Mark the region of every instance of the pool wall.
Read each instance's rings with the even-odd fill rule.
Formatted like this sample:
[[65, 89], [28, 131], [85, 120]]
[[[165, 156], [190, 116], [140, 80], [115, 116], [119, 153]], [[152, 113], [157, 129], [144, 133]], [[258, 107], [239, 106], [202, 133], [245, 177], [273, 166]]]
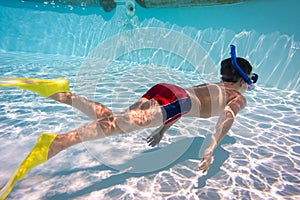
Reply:
[[260, 74], [259, 84], [271, 87], [300, 91], [299, 77], [300, 73], [300, 63], [299, 46], [300, 32], [298, 27], [299, 19], [297, 12], [300, 2], [295, 0], [279, 1], [253, 1], [242, 3], [226, 5], [197, 7], [176, 9], [145, 9], [135, 5], [136, 10], [134, 14], [128, 13], [124, 4], [118, 3], [117, 9], [110, 13], [106, 13], [99, 7], [76, 7], [65, 5], [56, 5], [27, 2], [11, 1], [0, 1], [0, 51], [7, 52], [16, 52], [39, 53], [53, 55], [62, 55], [78, 57], [85, 57], [102, 42], [114, 35], [137, 28], [150, 27], [166, 28], [183, 33], [197, 42], [203, 47], [217, 64], [224, 58], [229, 56], [229, 45], [232, 43], [237, 45], [238, 55], [249, 59], [253, 66], [255, 71]]

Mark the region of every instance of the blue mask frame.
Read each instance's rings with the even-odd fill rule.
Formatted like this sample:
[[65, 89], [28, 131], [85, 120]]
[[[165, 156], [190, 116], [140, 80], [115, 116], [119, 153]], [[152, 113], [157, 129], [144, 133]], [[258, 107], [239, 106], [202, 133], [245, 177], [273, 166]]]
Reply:
[[232, 64], [235, 69], [242, 77], [248, 85], [248, 90], [253, 90], [255, 87], [254, 83], [257, 81], [258, 77], [258, 75], [257, 74], [253, 74], [255, 82], [253, 82], [249, 76], [244, 72], [238, 64], [236, 60], [236, 52], [235, 47], [234, 45], [230, 45], [230, 48], [231, 52], [230, 50]]

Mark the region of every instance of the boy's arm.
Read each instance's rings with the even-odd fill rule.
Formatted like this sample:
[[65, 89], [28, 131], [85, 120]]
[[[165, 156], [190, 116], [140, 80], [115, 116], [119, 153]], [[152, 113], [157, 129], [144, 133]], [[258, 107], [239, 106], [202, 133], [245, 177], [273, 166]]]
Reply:
[[205, 172], [209, 169], [212, 158], [212, 155], [214, 150], [218, 145], [226, 134], [230, 129], [234, 121], [236, 114], [246, 106], [246, 99], [241, 95], [239, 95], [228, 103], [220, 116], [216, 125], [215, 132], [212, 136], [210, 142], [209, 146], [205, 149], [204, 155], [199, 165], [198, 170]]

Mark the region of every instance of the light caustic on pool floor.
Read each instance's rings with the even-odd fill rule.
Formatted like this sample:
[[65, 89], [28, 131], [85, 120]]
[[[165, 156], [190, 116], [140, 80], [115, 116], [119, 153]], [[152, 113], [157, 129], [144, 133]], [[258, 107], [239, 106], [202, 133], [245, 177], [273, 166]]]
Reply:
[[[183, 119], [168, 131], [159, 148], [153, 149], [148, 147], [143, 139], [150, 131], [140, 131], [130, 134], [112, 137], [98, 141], [85, 143], [85, 146], [96, 145], [104, 149], [103, 156], [105, 166], [88, 154], [82, 145], [78, 145], [62, 153], [42, 166], [31, 171], [24, 180], [21, 181], [9, 197], [14, 198], [46, 197], [50, 199], [65, 197], [79, 199], [91, 198], [122, 199], [126, 198], [144, 199], [181, 198], [195, 199], [228, 198], [270, 198], [279, 199], [283, 197], [294, 197], [300, 193], [299, 184], [299, 159], [300, 149], [299, 107], [300, 101], [298, 93], [276, 89], [258, 87], [255, 91], [247, 93], [248, 107], [239, 114], [231, 130], [215, 153], [211, 170], [204, 176], [194, 171], [198, 163], [197, 156], [204, 136], [213, 131], [215, 120]], [[1, 119], [2, 123], [0, 140], [3, 154], [1, 169], [8, 176], [12, 171], [7, 166], [14, 168], [25, 155], [24, 149], [29, 151], [39, 133], [43, 131], [64, 132], [87, 122], [86, 118], [66, 107], [48, 100], [41, 99], [32, 94], [11, 88], [7, 90], [1, 90]], [[157, 81], [165, 80], [164, 72], [169, 73], [168, 80], [180, 85], [187, 84], [193, 85], [203, 79], [192, 73], [188, 74], [176, 69], [148, 65], [146, 70], [141, 68], [133, 70], [136, 66], [119, 65], [124, 69], [121, 73], [117, 70], [104, 73], [97, 85], [95, 99], [108, 104], [117, 112], [126, 107], [139, 97], [155, 81], [150, 77], [155, 76]], [[181, 157], [154, 172], [144, 173], [126, 173], [127, 168], [119, 171], [106, 167], [115, 164], [105, 160], [105, 156], [113, 154], [115, 161], [135, 165], [134, 158], [151, 152], [163, 155], [164, 151], [181, 144], [190, 144], [189, 148], [182, 152]], [[14, 153], [20, 152], [20, 158], [10, 158], [12, 143], [15, 147]], [[158, 69], [155, 74], [150, 73], [154, 68]]]

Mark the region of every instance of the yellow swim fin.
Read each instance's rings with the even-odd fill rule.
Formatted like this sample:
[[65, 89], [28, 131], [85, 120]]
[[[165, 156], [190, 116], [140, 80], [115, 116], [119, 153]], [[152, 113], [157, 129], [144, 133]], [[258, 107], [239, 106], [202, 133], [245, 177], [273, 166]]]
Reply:
[[61, 78], [52, 80], [48, 80], [29, 78], [0, 78], [0, 87], [9, 87], [16, 86], [22, 89], [23, 89], [38, 93], [40, 96], [47, 97], [59, 92], [70, 92], [69, 84], [67, 79]]
[[4, 200], [11, 191], [16, 182], [17, 181], [22, 179], [27, 173], [30, 170], [36, 166], [45, 162], [48, 158], [48, 154], [49, 148], [52, 143], [56, 137], [58, 135], [56, 134], [46, 133], [42, 133], [39, 137], [37, 142], [30, 153], [28, 155], [18, 167], [7, 183], [0, 191], [0, 200]]

